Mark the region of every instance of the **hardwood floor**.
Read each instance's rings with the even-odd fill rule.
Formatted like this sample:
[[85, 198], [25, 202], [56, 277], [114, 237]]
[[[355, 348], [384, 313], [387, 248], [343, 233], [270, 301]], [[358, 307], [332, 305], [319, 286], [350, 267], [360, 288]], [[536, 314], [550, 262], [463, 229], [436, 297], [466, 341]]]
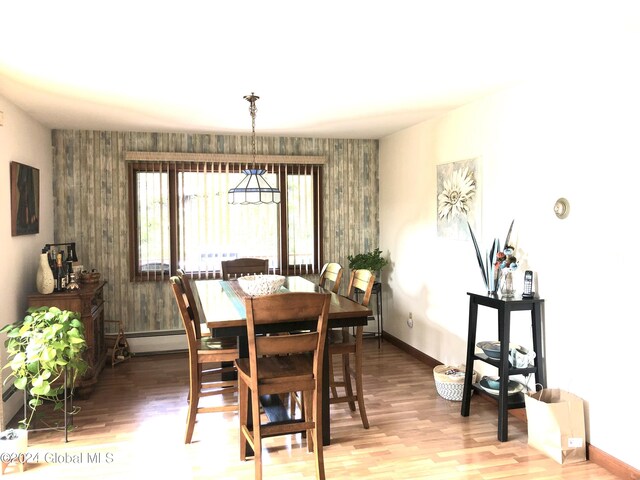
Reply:
[[[522, 479], [615, 479], [614, 475], [591, 462], [562, 466], [527, 445], [527, 425], [515, 416], [510, 417], [509, 442], [497, 442], [497, 414], [495, 405], [477, 396], [472, 399], [471, 415], [465, 418], [460, 415], [460, 403], [444, 400], [436, 392], [431, 368], [385, 341], [379, 350], [377, 340], [367, 339], [365, 343], [365, 400], [371, 428], [364, 431], [357, 412], [350, 412], [346, 404], [332, 405], [332, 444], [324, 449], [326, 478], [393, 479], [496, 479], [516, 477]], [[69, 442], [65, 444], [62, 432], [30, 432], [29, 457], [40, 462], [29, 464], [19, 478], [178, 478], [253, 479], [254, 463], [239, 461], [239, 439], [236, 413], [201, 414], [196, 424], [193, 444], [183, 445], [187, 403], [187, 353], [137, 357], [102, 372], [97, 387], [89, 399], [75, 402], [83, 408], [75, 420], [76, 430], [70, 433]], [[298, 436], [277, 437], [265, 440], [264, 477], [274, 479], [314, 479], [313, 456], [306, 451], [306, 442]], [[17, 473], [17, 467], [10, 464], [5, 474]]]

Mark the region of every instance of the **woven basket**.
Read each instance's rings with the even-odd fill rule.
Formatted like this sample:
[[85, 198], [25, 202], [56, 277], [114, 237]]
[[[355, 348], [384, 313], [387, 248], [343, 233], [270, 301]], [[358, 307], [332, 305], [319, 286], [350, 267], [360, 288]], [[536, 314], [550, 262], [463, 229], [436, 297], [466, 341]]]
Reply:
[[[439, 395], [448, 400], [457, 401], [462, 401], [464, 386], [464, 375], [458, 375], [446, 374], [447, 371], [454, 370], [464, 373], [465, 371], [464, 366], [456, 367], [448, 365], [440, 365], [435, 367], [433, 371], [436, 388]], [[473, 371], [472, 383], [475, 383], [477, 376], [477, 372]]]
[[86, 284], [93, 284], [98, 283], [101, 274], [98, 272], [93, 271], [91, 272], [82, 272], [79, 279], [81, 283]]

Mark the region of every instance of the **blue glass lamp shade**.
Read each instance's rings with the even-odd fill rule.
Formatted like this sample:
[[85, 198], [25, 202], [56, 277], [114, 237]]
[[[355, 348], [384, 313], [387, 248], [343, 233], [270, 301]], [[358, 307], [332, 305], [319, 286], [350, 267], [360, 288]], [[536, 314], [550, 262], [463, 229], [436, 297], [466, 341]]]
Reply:
[[237, 186], [229, 190], [228, 203], [241, 205], [250, 204], [259, 204], [280, 203], [280, 191], [276, 188], [271, 187], [267, 181], [263, 176], [266, 172], [264, 169], [253, 168], [243, 170], [245, 176]]

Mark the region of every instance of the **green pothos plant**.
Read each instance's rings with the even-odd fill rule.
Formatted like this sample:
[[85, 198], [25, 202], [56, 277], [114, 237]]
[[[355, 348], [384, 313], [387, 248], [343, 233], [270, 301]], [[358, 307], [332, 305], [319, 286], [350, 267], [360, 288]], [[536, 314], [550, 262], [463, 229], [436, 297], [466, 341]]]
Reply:
[[[63, 410], [64, 406], [65, 378], [68, 394], [72, 394], [75, 380], [87, 370], [88, 366], [82, 355], [87, 346], [84, 335], [84, 326], [78, 313], [51, 307], [32, 307], [27, 310], [27, 315], [20, 321], [4, 326], [0, 331], [7, 334], [5, 345], [9, 360], [3, 368], [12, 370], [5, 380], [13, 379], [13, 385], [20, 390], [26, 390], [30, 412], [20, 423], [20, 427], [28, 429], [32, 421], [37, 408], [47, 402], [54, 402], [54, 410]], [[78, 406], [73, 411], [68, 413], [77, 413]]]

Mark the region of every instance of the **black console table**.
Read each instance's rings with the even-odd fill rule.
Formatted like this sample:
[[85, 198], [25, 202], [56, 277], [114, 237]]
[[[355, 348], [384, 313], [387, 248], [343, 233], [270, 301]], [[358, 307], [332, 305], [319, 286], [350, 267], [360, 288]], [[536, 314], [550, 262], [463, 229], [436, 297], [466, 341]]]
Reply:
[[[469, 318], [465, 377], [461, 413], [465, 417], [469, 415], [472, 389], [482, 390], [479, 384], [472, 385], [473, 369], [474, 361], [479, 360], [487, 363], [497, 368], [500, 379], [505, 381], [501, 381], [498, 396], [498, 440], [503, 442], [508, 440], [508, 408], [524, 408], [524, 393], [518, 393], [508, 396], [508, 381], [509, 375], [528, 374], [534, 373], [535, 377], [536, 389], [541, 386], [546, 388], [546, 379], [542, 343], [542, 307], [544, 300], [537, 298], [523, 299], [519, 297], [503, 298], [498, 294], [494, 295], [482, 295], [468, 292], [469, 298]], [[498, 313], [498, 337], [501, 346], [510, 344], [511, 311], [531, 311], [531, 322], [533, 345], [533, 349], [535, 353], [534, 363], [524, 368], [511, 367], [509, 361], [509, 348], [501, 348], [499, 359], [491, 358], [481, 352], [475, 354], [478, 305], [496, 309]]]

